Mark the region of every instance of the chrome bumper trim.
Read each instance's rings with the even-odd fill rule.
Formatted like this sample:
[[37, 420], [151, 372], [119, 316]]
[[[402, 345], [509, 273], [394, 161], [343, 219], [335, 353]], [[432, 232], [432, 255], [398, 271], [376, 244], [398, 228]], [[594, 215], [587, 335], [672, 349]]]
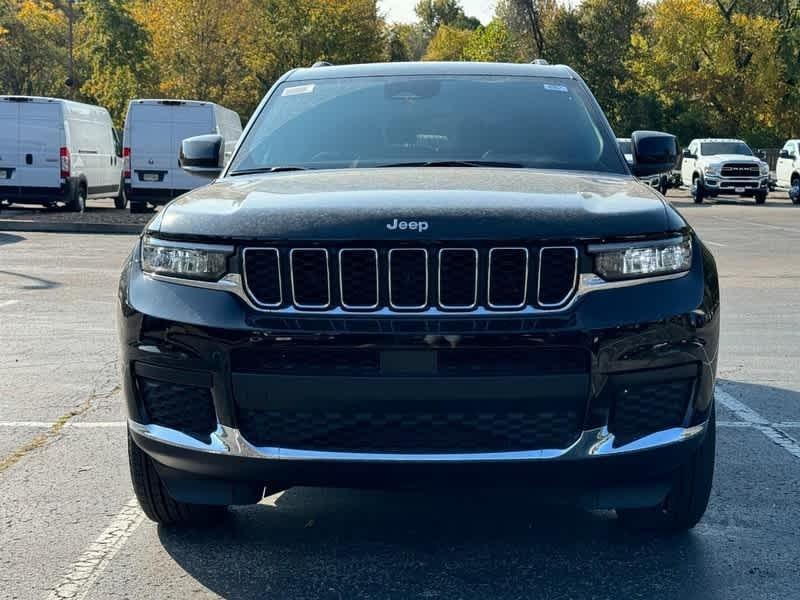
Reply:
[[605, 427], [584, 431], [576, 442], [564, 449], [546, 449], [504, 452], [431, 454], [339, 452], [305, 450], [275, 447], [257, 447], [249, 443], [238, 430], [220, 424], [207, 443], [176, 430], [154, 425], [144, 425], [129, 419], [128, 427], [137, 434], [160, 443], [197, 452], [255, 459], [278, 460], [389, 463], [447, 463], [520, 462], [548, 460], [576, 460], [594, 457], [621, 455], [659, 448], [688, 440], [704, 432], [706, 423], [687, 428], [673, 428], [657, 432], [618, 447], [614, 447], [614, 436]]

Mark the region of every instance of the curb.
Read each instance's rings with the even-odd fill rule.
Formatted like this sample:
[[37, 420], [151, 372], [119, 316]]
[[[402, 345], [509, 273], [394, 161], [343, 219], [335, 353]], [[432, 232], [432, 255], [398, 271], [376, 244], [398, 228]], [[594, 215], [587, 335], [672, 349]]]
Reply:
[[146, 224], [94, 223], [66, 222], [44, 222], [33, 220], [10, 219], [6, 220], [0, 219], [0, 231], [42, 232], [57, 233], [107, 234], [138, 234], [142, 232]]

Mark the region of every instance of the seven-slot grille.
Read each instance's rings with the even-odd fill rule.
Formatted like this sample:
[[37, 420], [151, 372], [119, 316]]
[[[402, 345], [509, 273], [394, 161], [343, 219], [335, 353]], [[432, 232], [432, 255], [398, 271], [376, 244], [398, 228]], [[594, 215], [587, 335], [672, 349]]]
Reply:
[[256, 305], [268, 309], [328, 310], [338, 308], [354, 312], [387, 308], [396, 312], [421, 311], [432, 308], [455, 312], [467, 312], [480, 307], [497, 311], [513, 311], [531, 307], [554, 309], [567, 304], [577, 288], [579, 253], [574, 246], [533, 248], [506, 246], [474, 248], [455, 246], [449, 247], [358, 248], [354, 247], [332, 248], [246, 248], [243, 253], [243, 270], [246, 289]]
[[760, 169], [757, 164], [747, 163], [727, 163], [722, 166], [721, 171], [721, 176], [726, 177], [760, 177]]

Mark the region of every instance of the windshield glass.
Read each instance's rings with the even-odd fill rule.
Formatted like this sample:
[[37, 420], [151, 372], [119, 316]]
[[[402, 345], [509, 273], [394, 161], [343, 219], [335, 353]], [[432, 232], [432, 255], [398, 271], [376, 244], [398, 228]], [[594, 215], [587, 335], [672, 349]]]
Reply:
[[752, 150], [743, 142], [734, 141], [730, 142], [711, 142], [701, 143], [701, 154], [705, 156], [714, 155], [732, 154], [741, 155], [748, 155], [752, 156]]
[[287, 82], [278, 87], [253, 125], [232, 162], [230, 174], [274, 168], [350, 168], [467, 161], [495, 165], [627, 173], [616, 148], [616, 140], [581, 85], [572, 80], [526, 77], [486, 76], [405, 76], [345, 78]]

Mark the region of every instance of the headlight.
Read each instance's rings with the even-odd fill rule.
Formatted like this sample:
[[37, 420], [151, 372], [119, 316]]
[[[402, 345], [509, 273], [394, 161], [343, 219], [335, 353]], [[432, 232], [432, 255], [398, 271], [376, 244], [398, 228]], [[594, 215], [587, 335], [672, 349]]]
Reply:
[[769, 165], [765, 163], [761, 163], [760, 166], [760, 175], [765, 176], [769, 174]]
[[691, 268], [692, 246], [690, 237], [684, 237], [652, 242], [631, 244], [627, 248], [623, 245], [595, 246], [590, 247], [590, 251], [596, 253], [595, 262], [595, 272], [606, 280], [616, 280], [637, 278], [670, 274], [687, 271]]
[[227, 259], [233, 252], [233, 247], [201, 244], [195, 244], [172, 242], [147, 236], [143, 239], [141, 255], [143, 271], [148, 273], [208, 281], [216, 281], [227, 273]]
[[721, 166], [718, 164], [714, 164], [710, 165], [707, 165], [704, 169], [704, 174], [707, 175], [719, 175]]

